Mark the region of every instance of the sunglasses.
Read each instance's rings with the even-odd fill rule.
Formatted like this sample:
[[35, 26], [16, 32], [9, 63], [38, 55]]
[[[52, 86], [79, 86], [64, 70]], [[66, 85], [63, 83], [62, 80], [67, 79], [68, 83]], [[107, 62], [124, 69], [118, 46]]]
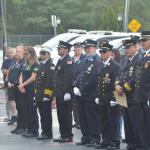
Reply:
[[42, 52], [41, 50], [40, 55], [44, 55], [48, 52], [43, 51]]
[[101, 53], [107, 53], [109, 51], [98, 51]]

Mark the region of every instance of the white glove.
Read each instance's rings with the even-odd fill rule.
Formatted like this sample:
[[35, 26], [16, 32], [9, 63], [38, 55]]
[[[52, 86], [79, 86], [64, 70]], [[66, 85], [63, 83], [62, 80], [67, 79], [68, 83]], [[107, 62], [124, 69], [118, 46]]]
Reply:
[[73, 90], [74, 95], [79, 96], [81, 96], [81, 94], [80, 90], [76, 87], [74, 87]]
[[150, 106], [150, 100], [147, 100], [147, 104], [149, 108]]
[[49, 98], [45, 98], [45, 96], [42, 101], [49, 101], [50, 99]]
[[113, 107], [117, 105], [117, 102], [113, 101], [110, 101], [111, 108], [112, 107]]
[[96, 104], [99, 104], [99, 98], [96, 98], [95, 101]]
[[65, 93], [64, 97], [64, 101], [69, 101], [71, 99], [71, 95], [69, 93]]

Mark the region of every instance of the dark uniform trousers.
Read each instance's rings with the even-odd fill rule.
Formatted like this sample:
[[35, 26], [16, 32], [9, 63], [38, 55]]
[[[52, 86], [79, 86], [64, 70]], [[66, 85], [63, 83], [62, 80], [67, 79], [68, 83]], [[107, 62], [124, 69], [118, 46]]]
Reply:
[[[73, 115], [76, 127], [79, 127], [80, 126], [79, 121], [79, 114], [78, 116], [79, 112], [79, 108], [78, 110], [79, 106], [78, 97], [77, 98], [74, 94], [73, 96], [73, 100], [72, 98], [73, 102]], [[80, 72], [81, 64], [82, 66], [82, 61], [85, 57], [86, 56], [82, 54], [80, 57], [80, 59], [76, 61], [73, 61], [75, 63], [73, 65], [74, 69], [73, 67], [74, 75], [74, 80], [73, 78], [74, 81], [72, 82], [76, 82], [77, 77]], [[73, 59], [74, 60], [74, 56]]]
[[59, 130], [62, 137], [65, 138], [72, 137], [73, 135], [71, 131], [72, 131], [72, 103], [71, 99], [70, 101], [64, 101], [63, 98], [56, 97], [57, 113], [59, 125]]
[[[147, 149], [147, 146], [150, 150], [150, 110], [148, 102], [150, 98], [150, 76], [149, 78], [150, 72], [150, 52], [144, 54], [142, 59], [140, 63], [137, 68], [136, 72], [135, 81], [135, 92], [134, 99], [142, 105], [142, 109], [144, 112], [143, 127], [146, 131], [143, 133], [145, 138], [144, 138], [142, 146]], [[132, 86], [132, 81], [131, 84]]]
[[64, 58], [59, 60], [56, 66], [55, 73], [55, 91], [54, 93], [56, 97], [57, 115], [59, 124], [59, 128], [60, 132], [62, 138], [71, 138], [73, 137], [72, 130], [72, 99], [68, 100], [69, 101], [64, 101], [64, 97], [65, 93], [67, 93], [71, 95], [72, 91], [71, 88], [72, 90], [73, 72], [73, 65], [72, 58], [68, 55], [67, 54]]
[[118, 121], [119, 113], [118, 106], [114, 106], [112, 107], [109, 105], [100, 105], [99, 108], [100, 122], [102, 137], [103, 141], [106, 145], [110, 145], [112, 143], [116, 143], [120, 144], [120, 140], [118, 136], [117, 135], [118, 125]]
[[26, 93], [28, 93], [24, 95], [24, 99], [26, 102], [26, 106], [24, 107], [28, 108], [26, 110], [26, 114], [25, 112], [26, 116], [25, 117], [27, 121], [27, 128], [29, 132], [34, 134], [38, 134], [39, 122], [38, 120], [37, 107], [34, 103], [33, 99], [34, 97], [34, 91], [35, 89], [33, 87], [29, 88], [31, 87], [26, 87]]
[[[48, 59], [45, 63], [41, 63], [39, 68], [39, 72], [38, 77], [36, 83], [35, 97], [35, 101], [39, 111], [41, 120], [40, 121], [41, 123], [42, 135], [45, 135], [51, 138], [53, 137], [52, 126], [52, 112], [51, 103], [53, 99], [54, 83], [54, 74], [55, 66], [53, 64], [51, 59]], [[47, 98], [47, 101], [44, 101], [44, 98]]]
[[17, 127], [18, 129], [22, 128], [20, 129], [25, 129], [26, 126], [25, 125], [26, 120], [25, 119], [25, 113], [26, 111], [24, 107], [24, 98], [23, 100], [22, 95], [19, 90], [17, 86], [16, 86], [12, 89], [14, 90], [14, 94], [15, 98], [16, 106], [18, 114], [17, 121]]
[[115, 101], [114, 95], [113, 94], [115, 82], [116, 77], [119, 71], [119, 64], [111, 59], [110, 59], [108, 63], [108, 64], [105, 65], [102, 71], [98, 76], [97, 89], [97, 96], [99, 99], [99, 113], [101, 130], [103, 142], [104, 143], [107, 145], [109, 145], [112, 143], [116, 144], [120, 144], [120, 140], [118, 136], [117, 138], [117, 132], [119, 124], [118, 125], [119, 110], [118, 106], [111, 106], [110, 101]]
[[124, 108], [123, 111], [124, 122], [125, 132], [126, 142], [130, 148], [140, 148], [145, 150], [147, 149], [144, 149], [147, 144], [146, 136], [144, 135], [149, 131], [145, 128], [146, 122], [145, 118], [144, 105], [140, 104], [135, 105], [130, 104], [132, 105], [128, 105], [128, 108]]
[[40, 123], [41, 121], [42, 134], [47, 135], [47, 136], [52, 138], [53, 137], [52, 126], [52, 114], [51, 101], [40, 102], [40, 101], [35, 105], [37, 105], [41, 118]]
[[135, 80], [137, 80], [135, 75], [137, 71], [137, 67], [138, 67], [142, 57], [138, 52], [130, 62], [129, 59], [127, 59], [125, 60], [122, 65], [122, 68], [120, 76], [117, 80], [118, 84], [122, 86], [125, 93], [126, 93], [128, 105], [128, 108], [123, 108], [123, 115], [124, 121], [125, 133], [126, 143], [128, 144], [128, 148], [136, 149], [142, 149], [146, 150], [147, 145], [146, 132], [147, 129], [145, 128], [146, 122], [145, 118], [146, 116], [144, 110], [145, 104], [138, 100], [140, 99], [135, 97], [136, 93], [134, 87], [135, 86], [136, 88]]
[[72, 99], [73, 111], [73, 116], [76, 127], [78, 126], [79, 127], [80, 126], [79, 119], [79, 111], [78, 107], [79, 109], [79, 104], [78, 100], [74, 94]]
[[90, 101], [88, 100], [87, 102], [87, 99], [83, 100], [82, 97], [78, 98], [79, 106], [79, 118], [81, 130], [82, 135], [83, 135], [81, 139], [82, 142], [87, 142], [91, 140], [96, 140], [94, 141], [98, 143], [100, 141], [99, 124], [98, 122], [99, 118], [96, 111], [96, 105], [94, 101]]
[[80, 68], [80, 73], [78, 74], [76, 82], [74, 83], [74, 87], [78, 87], [81, 93], [81, 97], [78, 97], [79, 107], [79, 118], [80, 126], [82, 134], [81, 142], [94, 142], [98, 144], [100, 142], [99, 123], [99, 119], [97, 113], [97, 107], [95, 101], [95, 93], [96, 89], [97, 75], [98, 71], [101, 71], [102, 63], [100, 59], [97, 55], [94, 55], [94, 56], [90, 58], [90, 57], [85, 58], [82, 60], [82, 64]]

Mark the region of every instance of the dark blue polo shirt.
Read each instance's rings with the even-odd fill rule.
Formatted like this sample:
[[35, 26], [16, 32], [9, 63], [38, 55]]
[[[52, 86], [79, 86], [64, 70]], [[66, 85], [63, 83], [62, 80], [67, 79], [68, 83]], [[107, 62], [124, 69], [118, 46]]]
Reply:
[[[2, 65], [1, 70], [3, 69], [7, 69], [7, 71], [10, 67], [15, 61], [15, 59], [11, 59], [7, 58], [3, 61]], [[7, 76], [3, 76], [3, 80], [5, 81], [6, 77]]]

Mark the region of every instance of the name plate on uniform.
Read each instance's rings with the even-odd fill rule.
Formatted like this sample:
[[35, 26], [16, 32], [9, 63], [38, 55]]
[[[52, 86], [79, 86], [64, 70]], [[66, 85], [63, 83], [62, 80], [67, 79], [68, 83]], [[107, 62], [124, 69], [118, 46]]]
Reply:
[[124, 107], [128, 108], [127, 101], [127, 99], [125, 94], [124, 92], [121, 96], [119, 95], [114, 91], [114, 95], [116, 99], [117, 104]]

